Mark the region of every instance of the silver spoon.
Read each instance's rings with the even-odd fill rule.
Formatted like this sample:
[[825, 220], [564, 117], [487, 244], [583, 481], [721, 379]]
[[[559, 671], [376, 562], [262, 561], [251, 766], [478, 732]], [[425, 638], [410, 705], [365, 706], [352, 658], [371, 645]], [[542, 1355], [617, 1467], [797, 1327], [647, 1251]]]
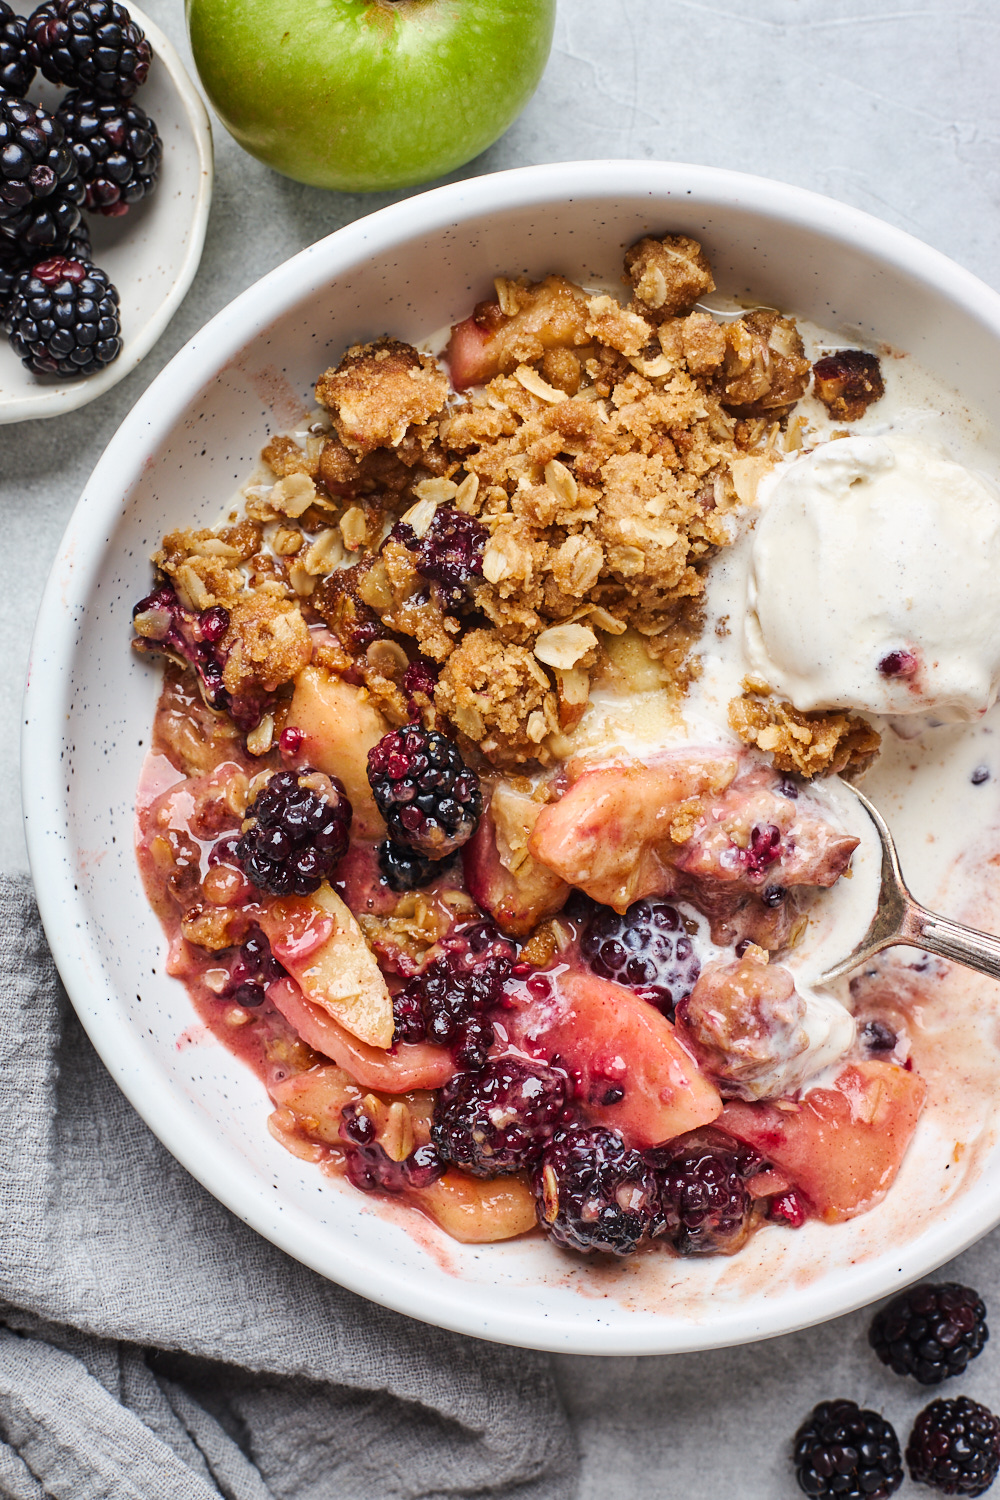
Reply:
[[845, 975], [885, 948], [896, 945], [912, 946], [964, 965], [995, 978], [1000, 978], [1000, 938], [932, 913], [914, 900], [905, 884], [893, 839], [881, 815], [865, 795], [848, 782], [842, 782], [862, 803], [878, 833], [881, 846], [881, 877], [878, 907], [866, 934], [846, 958], [823, 973], [817, 983], [828, 983]]

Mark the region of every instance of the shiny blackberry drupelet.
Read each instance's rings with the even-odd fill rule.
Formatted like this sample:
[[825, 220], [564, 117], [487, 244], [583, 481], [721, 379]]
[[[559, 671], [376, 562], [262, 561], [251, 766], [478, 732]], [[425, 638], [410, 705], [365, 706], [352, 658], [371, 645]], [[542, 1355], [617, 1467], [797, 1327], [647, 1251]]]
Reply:
[[347, 849], [353, 810], [341, 782], [306, 767], [296, 771], [276, 771], [249, 805], [240, 836], [233, 851], [247, 878], [260, 889], [275, 895], [309, 895], [330, 877]]
[[532, 1179], [540, 1228], [558, 1245], [585, 1253], [600, 1252], [623, 1256], [634, 1253], [644, 1242], [661, 1231], [663, 1222], [656, 1177], [641, 1153], [627, 1147], [620, 1136], [604, 1128], [570, 1124], [556, 1131], [533, 1170]]
[[42, 108], [17, 97], [0, 94], [0, 239], [6, 239], [22, 256], [41, 259], [47, 252], [64, 249], [80, 221], [80, 209], [85, 192], [71, 149], [65, 141], [61, 125]]
[[55, 256], [22, 273], [15, 282], [6, 311], [6, 326], [11, 346], [27, 368], [43, 375], [88, 376], [112, 363], [119, 356], [122, 346], [117, 293], [104, 272], [90, 263]]
[[246, 1008], [257, 1008], [265, 1002], [267, 985], [285, 975], [287, 970], [273, 957], [267, 937], [255, 926], [239, 949], [230, 968], [230, 981], [225, 997]]
[[490, 1179], [515, 1172], [534, 1164], [565, 1113], [571, 1085], [564, 1073], [543, 1063], [505, 1055], [490, 1061], [481, 1073], [456, 1074], [439, 1093], [435, 1104], [431, 1137], [441, 1157], [474, 1176]]
[[401, 893], [417, 889], [430, 883], [440, 871], [441, 863], [427, 858], [414, 850], [387, 839], [378, 846], [378, 861], [380, 870], [391, 890]]
[[24, 98], [35, 76], [36, 68], [30, 57], [27, 40], [25, 20], [14, 12], [5, 0], [0, 0], [0, 93]]
[[362, 1102], [344, 1107], [342, 1111], [339, 1133], [346, 1146], [345, 1162], [348, 1179], [356, 1187], [365, 1192], [380, 1190], [392, 1192], [426, 1188], [443, 1175], [446, 1165], [431, 1143], [417, 1146], [400, 1162], [393, 1160], [378, 1142], [378, 1126]]
[[913, 1482], [929, 1485], [948, 1495], [979, 1496], [989, 1489], [1000, 1470], [1000, 1419], [986, 1407], [962, 1395], [954, 1399], [938, 1399], [929, 1404], [916, 1418], [906, 1451], [906, 1459]]
[[442, 859], [466, 843], [476, 829], [482, 812], [482, 797], [477, 775], [466, 766], [456, 745], [437, 730], [425, 730], [417, 724], [411, 724], [384, 736], [368, 753], [368, 777], [378, 809], [388, 825], [390, 838], [432, 859]]
[[484, 1067], [495, 1035], [488, 1013], [500, 1003], [517, 951], [490, 921], [484, 920], [449, 933], [435, 947], [431, 961], [393, 996], [396, 1042], [428, 1041], [451, 1049], [461, 1070], [478, 1071]]
[[162, 144], [155, 124], [137, 104], [97, 98], [78, 91], [68, 94], [62, 101], [56, 115], [73, 153], [85, 190], [84, 206], [87, 210], [106, 216], [119, 216], [155, 190], [162, 161]]
[[630, 987], [672, 1019], [677, 1004], [691, 993], [700, 972], [700, 963], [677, 909], [665, 901], [644, 899], [633, 903], [623, 915], [594, 903], [580, 940], [581, 953], [593, 971], [601, 977]]
[[904, 1478], [898, 1439], [892, 1426], [875, 1411], [860, 1409], [854, 1401], [835, 1400], [819, 1403], [795, 1435], [793, 1457], [799, 1486], [806, 1495], [817, 1497], [836, 1497], [840, 1500], [886, 1500], [898, 1490]]
[[869, 1332], [869, 1342], [881, 1361], [900, 1375], [911, 1375], [923, 1385], [935, 1385], [949, 1377], [963, 1373], [968, 1363], [980, 1354], [989, 1337], [984, 1303], [973, 1289], [951, 1282], [940, 1284], [921, 1284], [899, 1295], [874, 1317]]
[[469, 586], [482, 576], [482, 557], [489, 534], [488, 528], [475, 518], [451, 507], [442, 506], [437, 509], [426, 533], [418, 538], [412, 527], [405, 522], [397, 523], [392, 536], [416, 556], [416, 570], [423, 577], [440, 585], [445, 592], [448, 604], [455, 606], [468, 602], [470, 595]]
[[141, 28], [132, 20], [126, 8], [112, 0], [46, 0], [28, 17], [27, 32], [32, 58], [49, 81], [114, 99], [129, 99], [146, 80], [153, 54]]
[[737, 1157], [720, 1143], [695, 1140], [686, 1145], [663, 1148], [647, 1152], [646, 1158], [656, 1171], [668, 1238], [681, 1255], [695, 1255], [736, 1252], [745, 1241], [749, 1228], [752, 1204]]

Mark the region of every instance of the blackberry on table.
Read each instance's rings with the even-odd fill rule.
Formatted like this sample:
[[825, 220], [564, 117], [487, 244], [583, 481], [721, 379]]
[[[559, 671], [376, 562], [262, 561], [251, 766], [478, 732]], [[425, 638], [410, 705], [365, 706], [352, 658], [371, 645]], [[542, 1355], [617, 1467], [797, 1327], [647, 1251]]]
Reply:
[[41, 107], [17, 97], [0, 94], [0, 239], [10, 240], [25, 257], [64, 248], [80, 221], [80, 209], [84, 196], [84, 189], [71, 149], [65, 141], [61, 125]]
[[974, 1289], [952, 1282], [940, 1284], [921, 1284], [900, 1294], [875, 1316], [869, 1330], [869, 1342], [880, 1360], [901, 1375], [911, 1375], [923, 1385], [935, 1385], [949, 1377], [963, 1373], [968, 1363], [980, 1354], [989, 1337], [985, 1304]]
[[566, 1074], [543, 1063], [505, 1056], [490, 1061], [481, 1073], [457, 1073], [439, 1093], [435, 1104], [431, 1135], [441, 1157], [476, 1177], [493, 1178], [518, 1171], [535, 1163], [563, 1115], [570, 1089]]
[[65, 96], [56, 114], [72, 151], [85, 189], [85, 209], [106, 216], [119, 216], [127, 212], [129, 207], [151, 194], [156, 186], [162, 160], [162, 144], [155, 124], [136, 103], [97, 98], [78, 91]]
[[456, 745], [442, 733], [411, 724], [384, 736], [368, 753], [368, 777], [378, 809], [387, 824], [391, 841], [413, 848], [430, 859], [442, 859], [466, 843], [476, 829], [482, 812], [482, 796], [477, 775], [466, 766]]
[[816, 1497], [836, 1497], [840, 1500], [886, 1500], [898, 1490], [904, 1478], [898, 1439], [892, 1426], [878, 1412], [860, 1409], [855, 1402], [843, 1399], [819, 1403], [799, 1429], [794, 1440], [793, 1460], [799, 1486], [806, 1495]]
[[631, 1254], [663, 1227], [655, 1175], [640, 1152], [627, 1147], [619, 1134], [601, 1127], [568, 1125], [558, 1130], [548, 1143], [532, 1175], [540, 1227], [557, 1245], [586, 1253], [600, 1252], [623, 1256]]
[[348, 847], [352, 808], [341, 782], [307, 767], [300, 770], [275, 772], [251, 802], [233, 853], [248, 879], [260, 889], [276, 895], [309, 895], [330, 877]]
[[130, 16], [126, 8], [112, 0], [46, 0], [28, 17], [27, 32], [32, 59], [50, 81], [115, 99], [129, 99], [146, 80], [153, 54], [143, 31]]
[[700, 972], [700, 963], [677, 909], [665, 901], [644, 899], [633, 903], [624, 914], [596, 904], [581, 936], [580, 948], [591, 969], [599, 976], [630, 987], [672, 1019], [676, 1005], [691, 993]]
[[451, 1049], [461, 1069], [473, 1071], [483, 1068], [495, 1034], [488, 1014], [502, 999], [504, 984], [511, 971], [516, 949], [490, 922], [483, 920], [446, 935], [436, 946], [432, 960], [393, 996], [396, 1042], [428, 1041]]
[[0, 0], [0, 92], [23, 98], [26, 94], [35, 76], [36, 68], [30, 57], [27, 40], [25, 20], [14, 12], [5, 0]]
[[417, 889], [429, 883], [439, 872], [441, 865], [405, 845], [397, 844], [392, 839], [381, 842], [378, 849], [378, 861], [380, 870], [390, 888], [398, 893]]
[[736, 1155], [714, 1142], [692, 1143], [687, 1147], [663, 1148], [647, 1153], [647, 1160], [656, 1168], [666, 1225], [666, 1233], [677, 1251], [684, 1255], [731, 1253], [742, 1245], [748, 1231], [752, 1203]]
[[56, 256], [37, 264], [20, 274], [14, 284], [7, 308], [6, 323], [10, 344], [24, 365], [35, 373], [76, 377], [91, 374], [115, 361], [122, 349], [117, 291], [103, 271], [89, 263]]
[[906, 1451], [906, 1459], [913, 1481], [933, 1487], [948, 1495], [979, 1496], [989, 1489], [1000, 1470], [1000, 1419], [984, 1405], [963, 1396], [953, 1399], [938, 1399], [929, 1404], [916, 1418]]

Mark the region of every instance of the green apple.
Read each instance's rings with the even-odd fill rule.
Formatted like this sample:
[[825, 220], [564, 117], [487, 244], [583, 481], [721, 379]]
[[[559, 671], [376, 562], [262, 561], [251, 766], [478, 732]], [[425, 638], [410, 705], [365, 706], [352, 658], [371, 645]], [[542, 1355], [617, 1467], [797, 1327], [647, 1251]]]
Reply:
[[306, 184], [349, 191], [385, 190], [415, 185], [446, 173], [483, 151], [511, 124], [538, 86], [551, 45], [557, 0], [185, 0], [189, 30], [198, 73], [219, 118], [243, 148], [277, 170]]

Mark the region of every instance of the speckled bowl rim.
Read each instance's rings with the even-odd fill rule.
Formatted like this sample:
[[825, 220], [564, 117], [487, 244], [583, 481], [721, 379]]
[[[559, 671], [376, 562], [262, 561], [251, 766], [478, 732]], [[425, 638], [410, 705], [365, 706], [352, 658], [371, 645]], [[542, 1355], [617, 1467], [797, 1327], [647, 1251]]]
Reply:
[[[98, 585], [113, 522], [149, 456], [168, 435], [193, 396], [275, 319], [352, 266], [417, 234], [430, 234], [492, 211], [571, 200], [597, 201], [629, 195], [666, 203], [672, 198], [723, 210], [744, 208], [877, 258], [890, 270], [956, 306], [1000, 346], [1000, 296], [940, 253], [871, 216], [800, 188], [719, 169], [670, 163], [595, 161], [524, 168], [439, 188], [387, 208], [347, 226], [277, 268], [223, 310], [175, 356], [128, 415], [100, 461], [72, 517], [44, 594], [31, 651], [22, 740], [22, 787], [29, 855], [41, 915], [60, 974], [86, 1030], [110, 1072], [145, 1121], [179, 1162], [222, 1203], [288, 1254], [357, 1293], [420, 1320], [483, 1338], [555, 1351], [606, 1355], [681, 1352], [738, 1344], [794, 1331], [860, 1307], [920, 1277], [968, 1247], [1000, 1221], [1000, 1196], [982, 1181], [969, 1188], [918, 1240], [873, 1263], [834, 1268], [809, 1286], [792, 1286], [766, 1306], [736, 1307], [723, 1323], [678, 1325], [639, 1316], [623, 1332], [573, 1318], [512, 1310], [488, 1284], [475, 1288], [479, 1296], [454, 1299], [358, 1252], [356, 1248], [268, 1206], [250, 1167], [236, 1177], [213, 1133], [173, 1109], [171, 1086], [144, 1057], [137, 1038], [116, 1024], [101, 983], [102, 959], [84, 900], [75, 887], [75, 852], [68, 844], [69, 812], [60, 765], [79, 613]], [[64, 591], [70, 559], [74, 598]]]
[[190, 210], [191, 230], [186, 251], [173, 283], [157, 309], [134, 334], [126, 329], [123, 349], [117, 360], [95, 375], [62, 384], [28, 386], [24, 395], [0, 399], [0, 425], [51, 417], [74, 411], [99, 398], [131, 373], [148, 354], [167, 327], [190, 288], [202, 258], [213, 191], [214, 163], [212, 132], [207, 109], [172, 42], [158, 26], [131, 2], [128, 10], [147, 37], [181, 101], [197, 151], [198, 171]]

